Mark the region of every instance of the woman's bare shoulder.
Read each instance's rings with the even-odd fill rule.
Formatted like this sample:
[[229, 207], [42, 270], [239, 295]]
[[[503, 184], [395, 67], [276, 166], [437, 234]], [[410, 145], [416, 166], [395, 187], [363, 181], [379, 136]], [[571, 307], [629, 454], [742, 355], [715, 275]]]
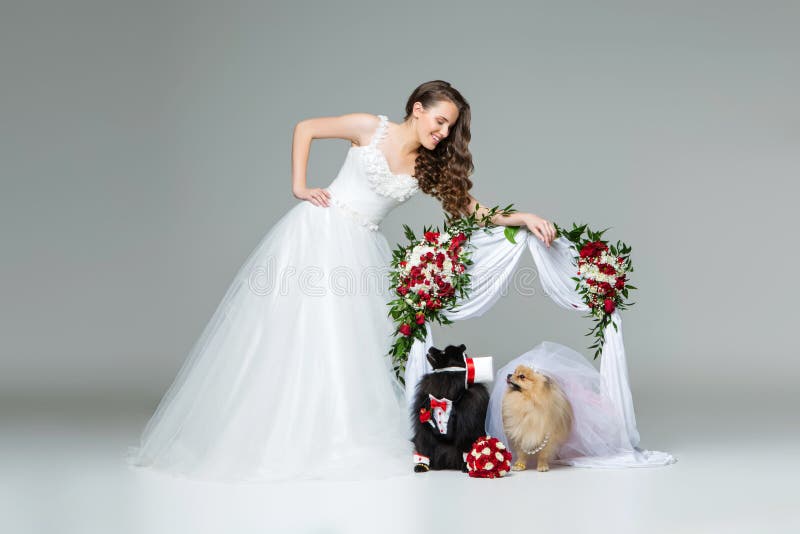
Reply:
[[350, 140], [354, 146], [360, 146], [368, 143], [371, 136], [380, 122], [380, 118], [376, 115], [362, 112], [355, 112], [334, 116], [309, 118], [298, 123], [298, 127], [302, 128], [309, 132], [312, 138], [338, 138]]

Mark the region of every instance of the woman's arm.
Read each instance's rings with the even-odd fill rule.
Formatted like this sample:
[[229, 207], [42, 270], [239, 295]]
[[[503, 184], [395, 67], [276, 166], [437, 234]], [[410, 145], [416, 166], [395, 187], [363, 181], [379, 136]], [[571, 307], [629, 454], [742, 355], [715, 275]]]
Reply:
[[[544, 243], [549, 247], [556, 236], [555, 226], [550, 222], [532, 213], [526, 213], [516, 212], [508, 215], [497, 214], [490, 219], [492, 223], [502, 226], [525, 226]], [[470, 200], [468, 208], [468, 213], [476, 213], [476, 217], [480, 218], [488, 213], [489, 209], [479, 202], [469, 194]]]
[[328, 206], [329, 193], [324, 189], [308, 188], [306, 182], [307, 167], [311, 143], [312, 139], [329, 138], [338, 138], [350, 140], [355, 145], [363, 144], [365, 139], [377, 126], [379, 120], [377, 116], [365, 113], [353, 113], [334, 117], [323, 117], [307, 119], [298, 122], [294, 129], [292, 145], [292, 192], [295, 197], [302, 200], [307, 200], [318, 206]]

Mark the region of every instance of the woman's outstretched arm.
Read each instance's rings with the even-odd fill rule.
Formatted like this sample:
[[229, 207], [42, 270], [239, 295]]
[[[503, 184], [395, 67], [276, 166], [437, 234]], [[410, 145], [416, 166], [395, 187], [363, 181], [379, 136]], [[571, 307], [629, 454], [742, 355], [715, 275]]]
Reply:
[[[550, 222], [532, 213], [515, 212], [508, 215], [498, 214], [491, 218], [492, 223], [502, 226], [525, 226], [544, 243], [549, 247], [556, 236], [555, 226]], [[484, 205], [480, 203], [470, 194], [470, 202], [468, 208], [468, 213], [475, 213], [478, 206], [476, 216], [479, 218], [488, 213], [489, 209]]]
[[316, 206], [328, 206], [329, 192], [324, 189], [307, 187], [307, 167], [312, 139], [329, 138], [339, 138], [349, 140], [356, 145], [361, 145], [376, 127], [379, 120], [377, 116], [366, 113], [353, 113], [334, 117], [322, 117], [306, 119], [297, 123], [294, 129], [292, 145], [292, 192], [295, 197], [301, 200], [307, 200]]

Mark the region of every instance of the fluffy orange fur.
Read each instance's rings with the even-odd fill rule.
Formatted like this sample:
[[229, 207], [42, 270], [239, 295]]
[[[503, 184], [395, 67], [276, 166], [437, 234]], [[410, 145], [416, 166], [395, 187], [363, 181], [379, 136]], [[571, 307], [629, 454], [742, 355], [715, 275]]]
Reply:
[[535, 455], [537, 459], [537, 471], [549, 471], [549, 463], [554, 457], [563, 443], [568, 439], [572, 427], [573, 413], [570, 403], [556, 382], [544, 375], [524, 365], [519, 365], [507, 378], [508, 387], [503, 398], [502, 407], [503, 426], [511, 447], [517, 458], [511, 469], [515, 471], [526, 470], [529, 457], [528, 451], [534, 450], [549, 436], [546, 446]]

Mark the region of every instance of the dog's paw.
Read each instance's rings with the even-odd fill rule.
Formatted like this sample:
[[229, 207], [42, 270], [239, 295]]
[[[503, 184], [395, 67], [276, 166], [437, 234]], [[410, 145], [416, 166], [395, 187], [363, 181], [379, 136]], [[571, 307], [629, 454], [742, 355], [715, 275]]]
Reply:
[[428, 465], [421, 463], [417, 464], [415, 464], [414, 468], [414, 472], [417, 473], [421, 473], [428, 472], [430, 469]]
[[541, 463], [537, 464], [537, 471], [542, 472], [550, 471], [549, 470], [549, 465], [546, 463]]
[[525, 462], [523, 462], [517, 461], [511, 468], [512, 471], [521, 471], [526, 470], [527, 466], [526, 466]]

